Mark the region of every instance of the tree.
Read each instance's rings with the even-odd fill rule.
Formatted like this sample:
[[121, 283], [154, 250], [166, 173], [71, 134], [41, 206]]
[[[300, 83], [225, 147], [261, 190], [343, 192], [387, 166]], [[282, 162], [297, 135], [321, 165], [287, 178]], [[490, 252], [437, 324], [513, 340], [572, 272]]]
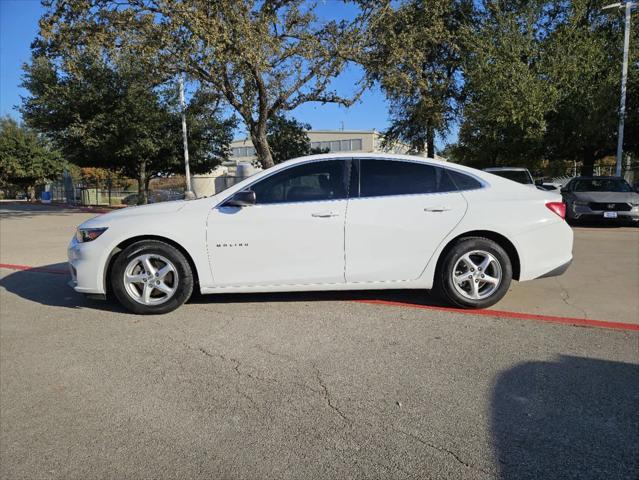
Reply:
[[514, 2], [510, 8], [503, 8], [495, 4], [488, 4], [476, 14], [477, 22], [474, 28], [469, 26], [466, 38], [466, 55], [464, 59], [465, 93], [464, 115], [459, 134], [459, 143], [452, 151], [465, 163], [479, 167], [502, 165], [523, 164], [542, 155], [542, 140], [547, 127], [546, 115], [552, 105], [557, 94], [555, 86], [547, 81], [543, 73], [543, 45], [537, 30], [544, 14], [543, 6], [538, 2], [526, 2], [515, 9]]
[[[472, 165], [524, 164], [530, 166], [543, 159], [558, 161], [582, 161], [582, 174], [591, 174], [595, 160], [614, 153], [616, 142], [617, 111], [619, 98], [619, 73], [621, 62], [621, 25], [618, 18], [608, 18], [601, 13], [600, 6], [588, 0], [574, 0], [570, 2], [534, 1], [525, 2], [482, 2], [475, 16], [476, 20], [468, 34], [467, 53], [463, 62], [465, 102], [458, 143], [453, 149], [455, 156]], [[639, 72], [639, 63], [630, 59], [628, 99], [636, 98], [632, 85]], [[630, 99], [627, 132], [638, 128], [632, 113], [633, 107]], [[631, 150], [633, 141], [629, 139], [626, 144]]]
[[435, 153], [434, 143], [436, 134], [446, 132], [451, 121], [455, 117], [460, 85], [459, 72], [461, 51], [460, 36], [462, 26], [471, 18], [472, 2], [465, 0], [408, 0], [395, 7], [391, 1], [377, 2], [370, 20], [370, 35], [371, 43], [363, 62], [371, 79], [379, 82], [390, 103], [391, 125], [385, 133], [384, 143], [389, 146], [398, 141], [408, 143], [414, 151], [434, 157]]
[[267, 136], [274, 164], [277, 164], [290, 159], [307, 155], [314, 153], [323, 153], [318, 149], [311, 149], [310, 140], [306, 131], [310, 130], [311, 126], [300, 122], [293, 118], [288, 118], [282, 115], [278, 115], [269, 120], [267, 127]]
[[57, 50], [72, 58], [82, 51], [100, 48], [121, 52], [128, 50], [134, 51], [139, 63], [149, 70], [158, 70], [160, 74], [185, 72], [224, 97], [228, 103], [240, 116], [246, 125], [260, 161], [265, 168], [274, 165], [267, 137], [268, 121], [281, 112], [289, 111], [306, 102], [328, 102], [351, 106], [361, 90], [346, 99], [330, 89], [332, 80], [341, 73], [347, 62], [355, 57], [362, 42], [361, 20], [345, 21], [319, 21], [312, 6], [303, 0], [284, 0], [270, 1], [246, 0], [130, 0], [126, 3], [116, 0], [48, 0], [48, 11], [41, 20], [39, 48], [43, 50]]
[[0, 120], [0, 185], [16, 185], [25, 189], [28, 193], [31, 200], [35, 200], [35, 187], [44, 183], [49, 179], [53, 179], [62, 173], [65, 164], [59, 152], [54, 149], [44, 138], [7, 116]]
[[[546, 157], [552, 160], [582, 160], [582, 175], [592, 175], [595, 161], [609, 155], [614, 155], [616, 151], [623, 27], [622, 16], [610, 16], [603, 13], [599, 3], [586, 0], [574, 0], [570, 3], [557, 5], [553, 13], [564, 19], [548, 36], [546, 49], [547, 61], [547, 75], [558, 91], [557, 102], [547, 115], [548, 127], [544, 141], [546, 148]], [[631, 45], [632, 56], [629, 63], [628, 118], [626, 128], [628, 152], [632, 150], [633, 136], [635, 145], [639, 126], [633, 119], [632, 109], [636, 109], [636, 79], [639, 75], [639, 53], [637, 49], [639, 37], [635, 28]]]
[[[147, 203], [149, 181], [155, 176], [183, 172], [181, 125], [176, 89], [159, 84], [164, 78], [158, 79], [134, 58], [122, 55], [113, 60], [104, 54], [89, 51], [70, 62], [52, 52], [45, 52], [48, 56], [35, 57], [30, 65], [25, 66], [24, 85], [32, 94], [23, 100], [22, 114], [28, 124], [51, 137], [62, 150], [69, 160], [81, 166], [106, 168], [119, 171], [138, 180], [138, 203]], [[235, 119], [220, 119], [217, 109], [218, 102], [205, 89], [199, 89], [192, 97], [187, 110], [192, 173], [207, 172], [227, 156]]]

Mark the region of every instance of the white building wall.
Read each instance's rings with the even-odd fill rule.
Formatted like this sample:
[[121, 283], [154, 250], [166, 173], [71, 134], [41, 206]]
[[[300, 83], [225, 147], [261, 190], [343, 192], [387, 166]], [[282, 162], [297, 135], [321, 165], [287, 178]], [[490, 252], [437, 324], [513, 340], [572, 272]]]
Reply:
[[[346, 151], [370, 153], [384, 151], [381, 146], [382, 141], [382, 137], [381, 133], [375, 130], [366, 131], [344, 130], [312, 130], [307, 132], [312, 148], [328, 149], [329, 152], [342, 152]], [[235, 163], [242, 162], [250, 162], [256, 159], [256, 154], [250, 138], [235, 139], [231, 144], [231, 149], [232, 153], [231, 158]], [[397, 147], [386, 150], [392, 153], [408, 153], [409, 149], [406, 145], [399, 144]]]

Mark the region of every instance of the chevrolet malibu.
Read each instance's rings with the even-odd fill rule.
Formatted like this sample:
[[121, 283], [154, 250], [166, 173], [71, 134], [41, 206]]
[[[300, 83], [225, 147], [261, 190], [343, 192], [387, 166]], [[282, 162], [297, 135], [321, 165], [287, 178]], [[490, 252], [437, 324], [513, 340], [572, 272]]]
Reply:
[[572, 260], [572, 231], [564, 220], [565, 206], [558, 195], [530, 188], [482, 171], [419, 157], [385, 154], [326, 154], [293, 159], [261, 172], [212, 197], [128, 208], [91, 219], [79, 226], [67, 252], [75, 291], [99, 297], [113, 294], [126, 309], [139, 314], [157, 314], [172, 311], [188, 300], [195, 288], [203, 294], [225, 293], [381, 289], [436, 289], [447, 302], [461, 308], [484, 308], [494, 304], [506, 294], [512, 279], [522, 281], [562, 274]]

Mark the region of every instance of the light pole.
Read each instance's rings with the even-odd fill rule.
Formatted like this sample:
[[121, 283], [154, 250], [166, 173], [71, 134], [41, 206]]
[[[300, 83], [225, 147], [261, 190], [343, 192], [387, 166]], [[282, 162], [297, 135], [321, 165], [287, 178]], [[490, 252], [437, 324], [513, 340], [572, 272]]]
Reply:
[[627, 1], [623, 3], [620, 2], [608, 5], [602, 8], [602, 10], [614, 8], [625, 8], [624, 42], [621, 87], [621, 94], [619, 114], [618, 141], [617, 145], [616, 166], [615, 176], [621, 177], [622, 169], [623, 145], [625, 111], [626, 95], [626, 88], [628, 65], [628, 57], [630, 34], [631, 11], [632, 7], [637, 6], [636, 2]]
[[179, 99], [181, 112], [184, 156], [186, 185], [185, 196], [186, 199], [191, 199], [196, 198], [191, 187], [191, 182], [189, 162], [189, 158], [187, 134], [186, 111], [184, 93], [184, 84], [183, 75], [179, 75]]

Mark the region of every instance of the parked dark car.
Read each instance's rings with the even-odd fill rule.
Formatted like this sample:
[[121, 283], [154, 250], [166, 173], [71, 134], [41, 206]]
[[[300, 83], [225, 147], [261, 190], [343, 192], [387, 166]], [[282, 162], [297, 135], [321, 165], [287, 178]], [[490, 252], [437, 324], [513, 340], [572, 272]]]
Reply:
[[619, 220], [635, 222], [639, 222], [639, 194], [635, 192], [625, 179], [618, 177], [574, 177], [561, 191], [566, 207], [566, 218], [573, 221], [582, 220], [600, 220], [604, 221]]
[[[184, 195], [183, 192], [171, 190], [156, 190], [154, 191], [150, 191], [148, 195], [148, 203], [156, 203], [168, 201], [179, 200], [184, 199]], [[122, 201], [123, 204], [131, 206], [137, 205], [138, 201], [138, 194], [132, 194], [123, 198]]]

